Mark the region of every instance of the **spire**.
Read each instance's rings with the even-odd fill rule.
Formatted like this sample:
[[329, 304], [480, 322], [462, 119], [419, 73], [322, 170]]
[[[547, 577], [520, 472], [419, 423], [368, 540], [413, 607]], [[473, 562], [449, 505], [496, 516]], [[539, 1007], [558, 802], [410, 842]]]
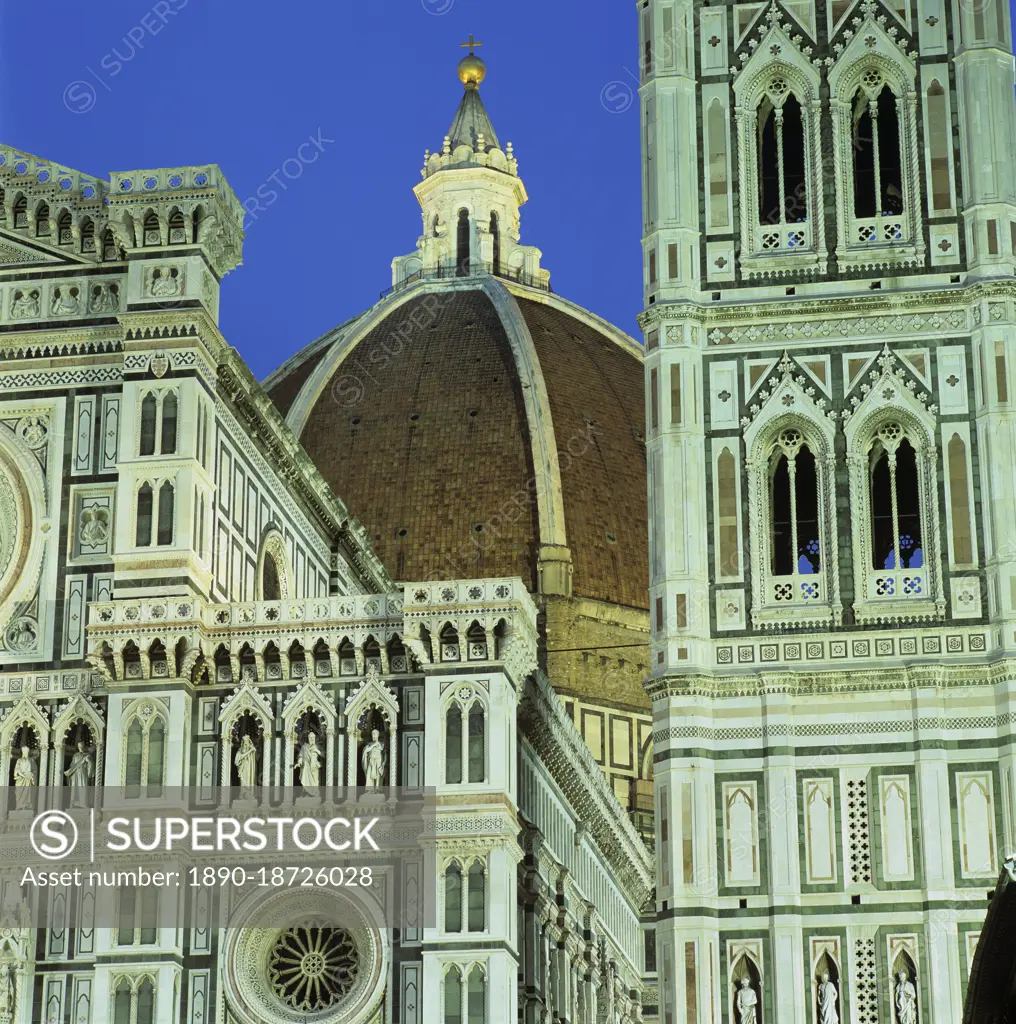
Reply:
[[469, 41], [459, 45], [469, 48], [469, 54], [460, 61], [457, 72], [466, 90], [447, 136], [452, 149], [461, 145], [468, 145], [473, 149], [485, 152], [491, 149], [501, 149], [498, 139], [479, 95], [479, 86], [486, 76], [486, 67], [482, 59], [473, 52], [474, 47], [483, 45], [470, 34]]

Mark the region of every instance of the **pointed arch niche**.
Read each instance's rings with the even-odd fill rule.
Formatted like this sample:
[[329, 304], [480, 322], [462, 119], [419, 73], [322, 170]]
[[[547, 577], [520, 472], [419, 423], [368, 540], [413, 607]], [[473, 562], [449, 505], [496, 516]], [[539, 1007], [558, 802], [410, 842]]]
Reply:
[[298, 784], [295, 775], [295, 759], [301, 745], [310, 731], [315, 731], [324, 759], [324, 765], [321, 774], [322, 785], [326, 787], [335, 784], [337, 759], [336, 736], [336, 712], [333, 704], [326, 696], [314, 680], [308, 680], [286, 702], [283, 709], [283, 718], [285, 742], [283, 773], [283, 786], [296, 788]]
[[260, 785], [264, 794], [270, 785], [270, 742], [272, 735], [272, 710], [267, 698], [249, 681], [245, 681], [225, 703], [219, 717], [221, 737], [220, 762], [221, 766], [220, 785], [227, 790], [231, 785], [234, 756], [243, 734], [250, 734], [260, 757]]
[[840, 939], [834, 935], [829, 937], [812, 937], [809, 942], [809, 960], [811, 968], [811, 986], [812, 1010], [808, 1018], [816, 1024], [821, 1024], [821, 1000], [825, 994], [822, 989], [824, 975], [828, 975], [828, 981], [833, 985], [835, 992], [834, 1006], [839, 1020], [843, 1021], [849, 1019], [843, 1003], [843, 989], [840, 965], [841, 958]]
[[764, 999], [761, 940], [749, 940], [742, 942], [728, 942], [728, 962], [730, 966], [728, 985], [730, 1008], [729, 1020], [736, 1021], [742, 1019], [738, 1009], [738, 997], [747, 978], [749, 988], [756, 996], [755, 1011], [755, 1021], [768, 1024], [768, 1017], [764, 1003]]
[[793, 41], [777, 17], [734, 82], [738, 153], [740, 217], [740, 265], [747, 278], [785, 273], [825, 273], [827, 256], [822, 209], [822, 174], [820, 79], [818, 72]]
[[755, 628], [806, 623], [830, 625], [842, 623], [835, 517], [835, 425], [807, 392], [808, 381], [785, 352], [779, 366], [781, 377], [771, 391], [765, 390], [756, 393], [765, 403], [744, 432], [749, 492], [749, 536], [752, 565], [752, 621]]
[[78, 742], [84, 742], [94, 758], [93, 786], [98, 786], [104, 776], [105, 724], [99, 710], [85, 697], [79, 694], [60, 711], [53, 726], [53, 737], [55, 772], [53, 783], [56, 787], [62, 788], [68, 785], [65, 774]]
[[[2, 752], [4, 773], [4, 800], [12, 800], [12, 769], [22, 746], [28, 746], [35, 763], [38, 787], [42, 788], [49, 784], [48, 770], [49, 766], [50, 730], [48, 719], [32, 696], [25, 694], [6, 713], [0, 721], [0, 748]], [[5, 806], [4, 812], [12, 811], [12, 806]]]
[[348, 697], [344, 710], [346, 721], [346, 785], [353, 790], [360, 785], [360, 753], [363, 743], [370, 738], [370, 730], [377, 727], [385, 747], [386, 765], [386, 786], [396, 786], [398, 779], [398, 701], [372, 664], [369, 668], [361, 686]]

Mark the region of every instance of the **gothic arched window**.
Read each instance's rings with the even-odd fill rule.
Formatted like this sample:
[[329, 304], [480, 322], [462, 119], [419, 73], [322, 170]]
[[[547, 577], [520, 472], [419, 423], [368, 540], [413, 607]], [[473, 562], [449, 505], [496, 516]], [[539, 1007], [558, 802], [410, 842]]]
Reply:
[[[760, 225], [792, 223], [804, 221], [807, 215], [807, 202], [805, 168], [805, 140], [803, 120], [800, 104], [792, 93], [787, 93], [781, 105], [775, 106], [768, 95], [762, 99], [757, 113], [758, 145], [759, 220]], [[787, 88], [783, 81], [775, 80], [772, 87], [777, 93]]]
[[[897, 108], [897, 98], [888, 85], [883, 85], [874, 97], [861, 87], [855, 93], [852, 107], [852, 136], [854, 160], [854, 212], [856, 217], [897, 216], [903, 213], [903, 191], [900, 130]], [[865, 73], [865, 83], [875, 87], [881, 78], [875, 70]]]
[[89, 218], [84, 218], [81, 223], [81, 253], [95, 252], [95, 230], [93, 221]]
[[150, 797], [161, 797], [165, 768], [165, 722], [159, 713], [153, 713], [148, 716], [135, 715], [130, 719], [125, 736], [124, 759], [124, 782], [127, 796], [140, 796], [142, 784], [146, 787], [146, 795]]
[[467, 875], [467, 927], [469, 932], [482, 932], [485, 928], [486, 879], [484, 863], [475, 860], [470, 866]]
[[925, 558], [920, 505], [920, 487], [916, 452], [898, 423], [886, 423], [880, 428], [869, 454], [869, 477], [871, 520], [871, 547], [872, 569], [923, 568]]
[[185, 222], [183, 214], [180, 210], [174, 210], [171, 214], [168, 221], [169, 233], [169, 242], [171, 245], [187, 243]]
[[142, 399], [141, 408], [140, 443], [139, 452], [140, 456], [147, 456], [155, 453], [156, 424], [157, 420], [157, 400], [155, 394], [149, 393]]
[[262, 600], [269, 601], [281, 600], [281, 588], [278, 567], [272, 554], [267, 553], [264, 558], [262, 574]]
[[463, 876], [461, 867], [456, 861], [452, 861], [445, 870], [444, 881], [444, 906], [445, 912], [444, 931], [456, 933], [462, 931], [462, 924], [463, 908], [462, 904]]
[[143, 240], [142, 244], [146, 246], [157, 246], [161, 244], [161, 233], [158, 218], [154, 212], [150, 212], [145, 217], [143, 223]]
[[473, 703], [468, 714], [468, 782], [473, 783], [485, 782], [485, 718], [483, 706], [478, 701]]
[[49, 221], [49, 206], [45, 203], [40, 203], [36, 210], [36, 215], [35, 232], [37, 237], [49, 237], [51, 233]]
[[459, 210], [457, 223], [456, 276], [468, 276], [470, 269], [470, 227], [468, 210], [464, 208]]
[[458, 784], [463, 781], [462, 764], [462, 731], [463, 719], [461, 707], [457, 702], [453, 701], [448, 708], [446, 716], [446, 742], [445, 781], [449, 784]]
[[65, 210], [60, 215], [58, 219], [58, 243], [62, 245], [70, 244], [73, 240], [72, 223], [72, 219], [70, 213]]
[[168, 481], [164, 481], [159, 490], [157, 544], [161, 546], [171, 545], [173, 543], [175, 494], [173, 485]]
[[821, 571], [821, 555], [817, 468], [814, 456], [798, 430], [791, 428], [782, 431], [770, 460], [769, 489], [771, 516], [771, 571], [774, 576], [813, 575]]
[[485, 975], [482, 968], [478, 965], [474, 965], [469, 974], [467, 986], [467, 1024], [485, 1024], [486, 1018], [486, 1008]]
[[479, 783], [486, 781], [486, 710], [479, 699], [464, 696], [462, 704], [457, 697], [452, 699], [448, 705], [445, 720], [445, 781], [450, 784]]
[[136, 538], [135, 543], [138, 547], [151, 545], [153, 508], [154, 504], [153, 490], [150, 484], [144, 483], [138, 492], [136, 522]]
[[169, 392], [165, 397], [162, 404], [161, 439], [161, 454], [175, 454], [177, 441], [178, 400], [174, 392]]
[[453, 964], [447, 971], [444, 977], [444, 1003], [443, 1024], [463, 1024], [462, 1015], [462, 1005], [463, 991], [461, 970]]

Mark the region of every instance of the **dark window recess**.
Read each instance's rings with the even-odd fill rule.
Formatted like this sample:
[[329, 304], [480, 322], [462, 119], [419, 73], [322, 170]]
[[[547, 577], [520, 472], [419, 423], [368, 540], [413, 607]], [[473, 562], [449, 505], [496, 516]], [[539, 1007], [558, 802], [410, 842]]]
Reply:
[[151, 545], [153, 505], [153, 492], [151, 486], [146, 483], [141, 488], [138, 494], [137, 507], [136, 536], [136, 546], [146, 546]]
[[464, 208], [459, 210], [457, 226], [457, 247], [456, 276], [468, 276], [470, 267], [470, 228], [468, 211]]
[[141, 409], [140, 455], [145, 456], [155, 454], [155, 448], [157, 405], [155, 395], [149, 394], [143, 399]]
[[174, 490], [172, 484], [167, 481], [162, 484], [159, 492], [158, 527], [157, 544], [165, 546], [173, 544], [174, 508]]
[[[774, 575], [809, 574], [818, 573], [821, 568], [819, 535], [817, 474], [815, 458], [805, 444], [797, 450], [792, 466], [786, 454], [780, 451], [775, 455], [771, 470], [772, 548], [772, 571]], [[793, 486], [793, 503], [790, 487]]]
[[878, 214], [893, 216], [903, 213], [903, 202], [899, 128], [895, 95], [884, 85], [875, 103], [876, 117], [872, 117], [871, 104], [862, 89], [855, 96], [853, 114], [854, 189], [855, 217], [871, 217]]
[[[916, 456], [907, 439], [902, 438], [895, 451], [895, 487], [889, 453], [879, 441], [872, 449], [869, 463], [872, 524], [872, 552], [874, 569], [915, 568], [923, 566], [923, 555]], [[897, 554], [893, 509], [894, 497], [899, 534]]]
[[495, 274], [500, 273], [501, 257], [501, 253], [500, 236], [498, 218], [496, 212], [491, 212], [489, 229], [492, 237], [493, 247], [493, 269]]
[[172, 392], [167, 394], [163, 401], [161, 431], [161, 454], [176, 454], [177, 435], [178, 403], [176, 395]]
[[645, 949], [644, 953], [645, 971], [648, 973], [657, 972], [657, 966], [656, 933], [654, 929], [645, 931]]
[[759, 219], [761, 224], [793, 223], [806, 220], [807, 207], [803, 119], [800, 106], [794, 95], [788, 95], [780, 109], [774, 108], [768, 100], [763, 100], [759, 110]]
[[281, 599], [281, 588], [277, 564], [271, 554], [265, 555], [262, 573], [262, 599], [266, 601], [276, 601]]

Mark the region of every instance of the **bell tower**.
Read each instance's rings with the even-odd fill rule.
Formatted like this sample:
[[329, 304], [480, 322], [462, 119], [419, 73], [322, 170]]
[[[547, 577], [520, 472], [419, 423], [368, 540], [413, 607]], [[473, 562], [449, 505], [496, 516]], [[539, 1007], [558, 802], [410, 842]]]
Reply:
[[[958, 1020], [980, 919], [969, 898], [976, 886], [992, 886], [1015, 838], [1014, 748], [1005, 729], [977, 739], [973, 706], [991, 731], [1012, 708], [1009, 660], [1016, 651], [1016, 496], [1011, 465], [1016, 439], [1011, 367], [1016, 359], [1016, 107], [1008, 5], [1002, 0], [799, 0], [692, 6], [679, 0], [639, 0], [643, 174], [644, 313], [652, 630], [650, 694], [653, 701], [662, 1018], [681, 1022], [732, 1019], [755, 999], [763, 1021], [811, 1021], [822, 998], [842, 1019]], [[955, 684], [971, 702], [962, 713], [946, 695]]]

